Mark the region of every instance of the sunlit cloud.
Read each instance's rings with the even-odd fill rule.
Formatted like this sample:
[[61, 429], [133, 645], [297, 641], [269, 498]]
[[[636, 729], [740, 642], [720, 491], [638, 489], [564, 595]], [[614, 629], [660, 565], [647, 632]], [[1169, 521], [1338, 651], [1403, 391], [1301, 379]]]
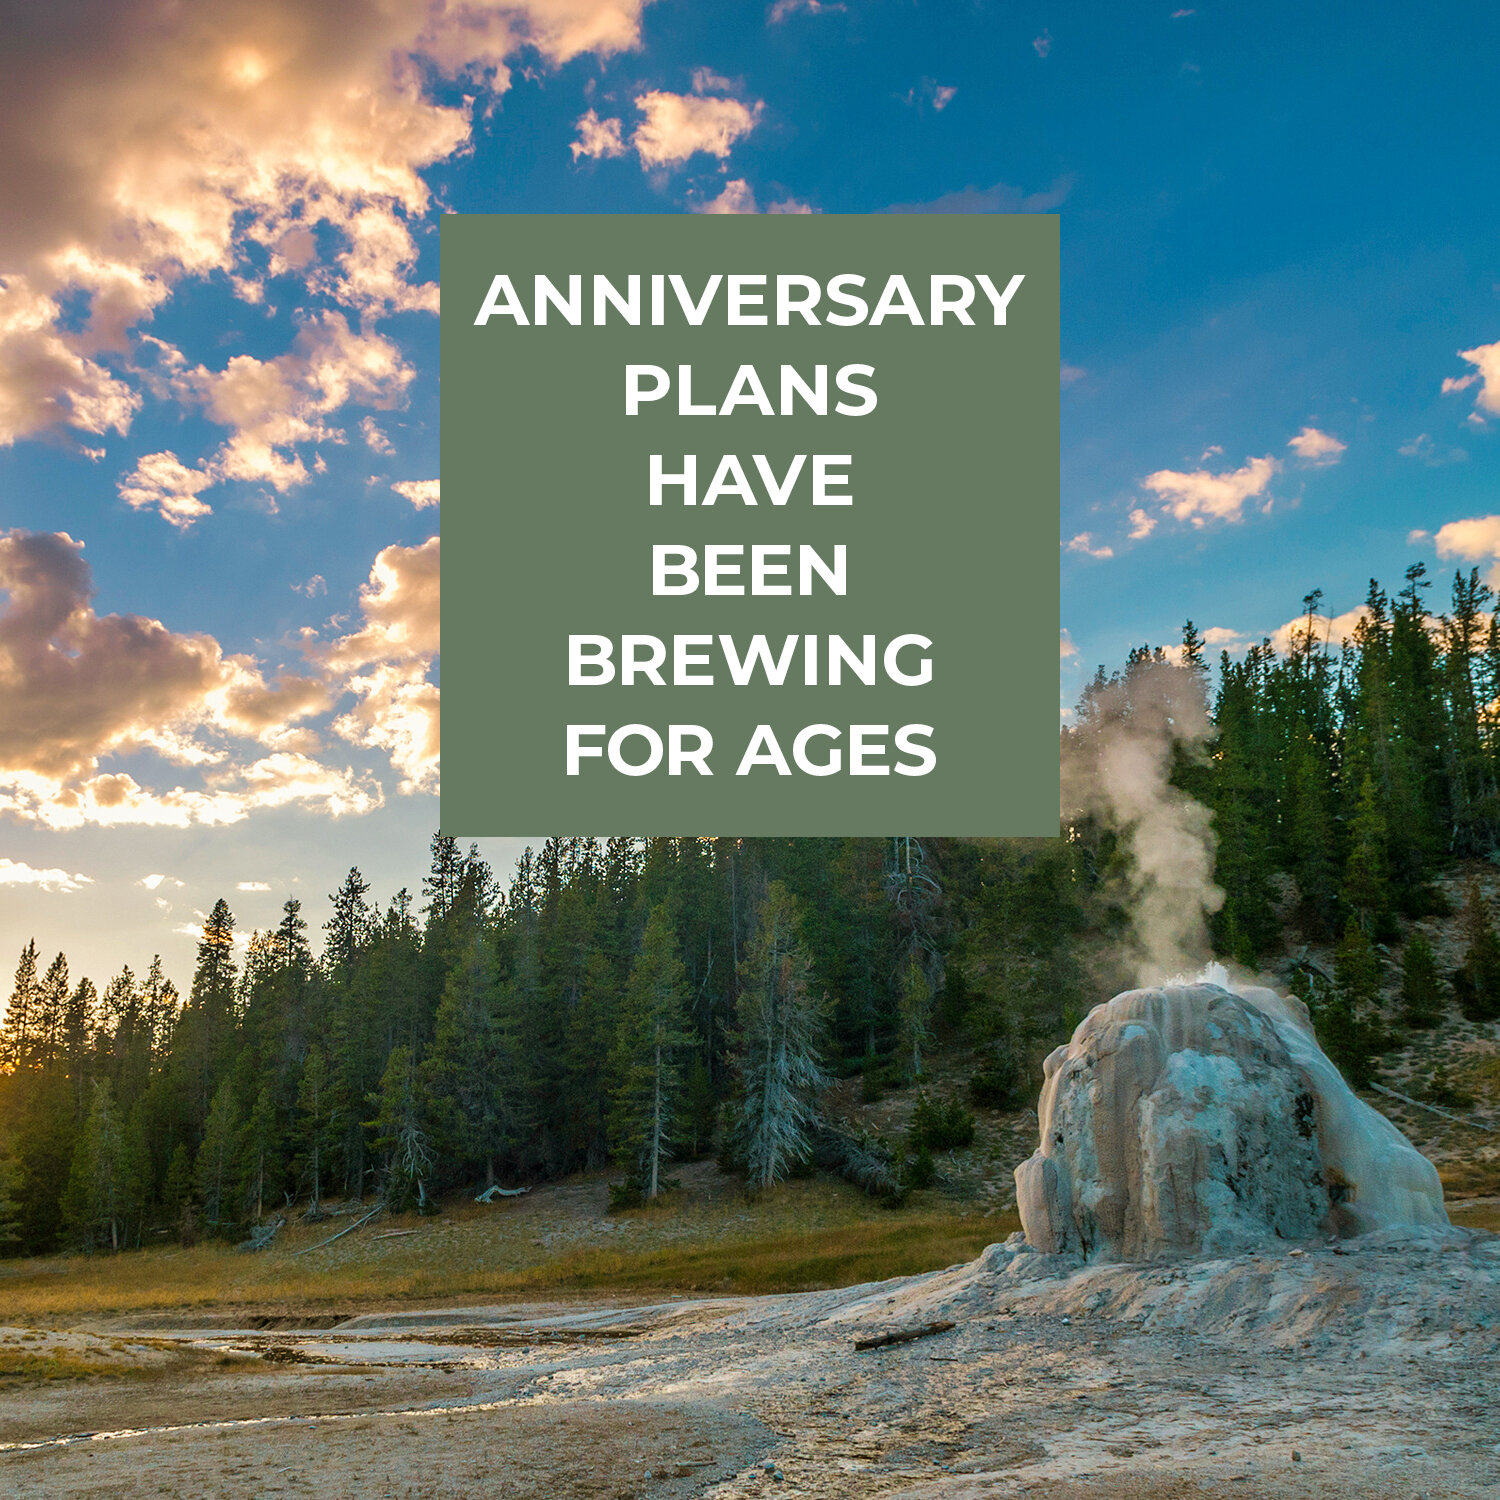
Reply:
[[[1267, 456], [1248, 459], [1240, 469], [1216, 473], [1203, 469], [1188, 472], [1161, 470], [1148, 475], [1141, 485], [1161, 499], [1163, 512], [1178, 521], [1186, 521], [1199, 528], [1215, 520], [1233, 524], [1242, 521], [1246, 504], [1265, 495], [1272, 478], [1280, 466], [1276, 459]], [[1260, 508], [1270, 509], [1268, 501]]]
[[1326, 467], [1337, 463], [1347, 450], [1347, 445], [1335, 437], [1309, 424], [1303, 427], [1287, 444], [1301, 461], [1316, 467]]
[[90, 876], [71, 873], [59, 868], [38, 869], [26, 863], [0, 857], [0, 887], [32, 886], [53, 893], [73, 893], [94, 882]]

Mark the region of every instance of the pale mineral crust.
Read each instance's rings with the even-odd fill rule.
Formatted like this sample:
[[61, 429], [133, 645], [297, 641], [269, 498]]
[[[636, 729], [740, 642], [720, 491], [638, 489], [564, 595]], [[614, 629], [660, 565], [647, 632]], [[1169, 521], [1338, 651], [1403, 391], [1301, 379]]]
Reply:
[[1281, 1242], [1447, 1223], [1436, 1171], [1390, 1123], [1356, 1097], [1317, 1044], [1304, 1006], [1266, 989], [1235, 991], [1210, 982], [1130, 990], [1093, 1009], [1068, 1043], [1047, 1057], [1039, 1106], [1040, 1146], [1016, 1171], [1019, 1207], [1027, 1242], [1046, 1253], [1074, 1253], [1097, 1259], [1145, 1260], [1240, 1253]]

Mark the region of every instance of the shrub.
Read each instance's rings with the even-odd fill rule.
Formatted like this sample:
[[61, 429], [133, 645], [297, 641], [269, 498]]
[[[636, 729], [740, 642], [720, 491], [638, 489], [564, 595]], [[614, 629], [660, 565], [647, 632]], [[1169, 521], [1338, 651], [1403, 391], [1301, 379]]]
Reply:
[[1014, 1051], [1007, 1047], [992, 1049], [982, 1055], [979, 1066], [969, 1080], [968, 1090], [971, 1101], [981, 1107], [999, 1110], [1010, 1108], [1019, 1103], [1023, 1092], [1023, 1069]]
[[938, 1104], [922, 1094], [917, 1101], [908, 1130], [908, 1139], [914, 1151], [962, 1149], [972, 1144], [975, 1132], [975, 1119], [957, 1099]]

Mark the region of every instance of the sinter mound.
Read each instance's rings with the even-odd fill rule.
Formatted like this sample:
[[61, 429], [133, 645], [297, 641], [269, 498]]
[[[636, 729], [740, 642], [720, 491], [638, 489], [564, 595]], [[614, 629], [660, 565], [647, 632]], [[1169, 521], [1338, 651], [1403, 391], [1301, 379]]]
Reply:
[[1267, 989], [1231, 990], [1211, 982], [1126, 991], [1091, 1011], [1066, 1045], [1048, 1056], [1039, 1107], [1040, 1148], [1016, 1170], [1019, 1209], [1028, 1243], [1046, 1253], [1081, 1253], [1092, 1258], [1135, 1260], [1243, 1253], [1271, 1243], [1447, 1223], [1437, 1171], [1389, 1121], [1358, 1099], [1317, 1044], [1305, 1005]]

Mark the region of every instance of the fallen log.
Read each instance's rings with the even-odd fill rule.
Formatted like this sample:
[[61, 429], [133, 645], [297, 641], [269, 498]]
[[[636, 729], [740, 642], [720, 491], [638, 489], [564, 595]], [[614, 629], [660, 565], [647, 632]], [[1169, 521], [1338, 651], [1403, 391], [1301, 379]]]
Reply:
[[385, 1205], [381, 1203], [353, 1224], [333, 1235], [312, 1245], [292, 1252], [294, 1258], [329, 1244], [360, 1227], [384, 1211]]
[[945, 1332], [954, 1328], [956, 1324], [951, 1321], [937, 1321], [908, 1329], [899, 1330], [864, 1339], [856, 1339], [854, 1345], [856, 1351], [879, 1348], [909, 1342]]
[[382, 1240], [387, 1238], [404, 1236], [419, 1233], [420, 1231], [416, 1229], [399, 1229], [379, 1233], [371, 1237], [372, 1241]]

